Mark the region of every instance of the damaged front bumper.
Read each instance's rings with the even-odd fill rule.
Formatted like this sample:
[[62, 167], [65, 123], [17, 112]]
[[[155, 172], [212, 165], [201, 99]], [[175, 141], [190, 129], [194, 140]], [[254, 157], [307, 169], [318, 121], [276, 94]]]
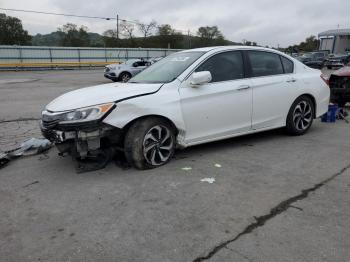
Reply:
[[76, 126], [72, 125], [68, 126], [61, 126], [58, 124], [54, 125], [56, 126], [48, 125], [41, 120], [40, 128], [44, 137], [55, 144], [61, 156], [68, 154], [72, 156], [77, 162], [77, 172], [83, 172], [97, 170], [105, 167], [106, 165], [113, 157], [116, 151], [122, 147], [121, 143], [123, 134], [122, 130], [105, 124], [101, 122], [97, 123], [86, 124], [83, 126]]

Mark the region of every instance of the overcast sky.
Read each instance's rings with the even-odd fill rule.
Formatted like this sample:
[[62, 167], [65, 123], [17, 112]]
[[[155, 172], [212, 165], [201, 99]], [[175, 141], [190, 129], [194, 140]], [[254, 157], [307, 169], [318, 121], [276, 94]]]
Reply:
[[[277, 0], [176, 0], [169, 1], [165, 0], [104, 0], [100, 1], [74, 0], [0, 0], [0, 8], [17, 8], [32, 10], [92, 16], [115, 17], [117, 12], [122, 19], [137, 20], [147, 23], [154, 19], [160, 24], [170, 24], [175, 28], [181, 30], [190, 30], [195, 33], [198, 27], [217, 25], [227, 39], [233, 41], [240, 42], [244, 39], [257, 42], [261, 45], [277, 46], [278, 44], [282, 47], [300, 42], [310, 35], [316, 35], [320, 32], [330, 29], [336, 29], [339, 23], [340, 28], [350, 28], [350, 19], [349, 15], [350, 5], [350, 0], [295, 0], [291, 1]], [[91, 32], [101, 33], [108, 29], [115, 28], [115, 21], [111, 21], [63, 17], [5, 11], [0, 11], [8, 15], [15, 16], [21, 19], [25, 29], [32, 34], [41, 33], [47, 33], [55, 31], [57, 27], [69, 22], [87, 26]]]

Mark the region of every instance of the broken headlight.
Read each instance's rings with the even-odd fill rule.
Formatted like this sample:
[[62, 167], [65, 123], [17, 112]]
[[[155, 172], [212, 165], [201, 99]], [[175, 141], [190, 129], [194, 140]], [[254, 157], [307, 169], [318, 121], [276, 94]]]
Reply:
[[76, 109], [76, 110], [65, 113], [60, 116], [60, 120], [59, 124], [70, 124], [83, 122], [87, 122], [101, 119], [105, 114], [109, 112], [115, 107], [115, 103], [107, 103], [109, 104], [105, 104], [88, 107], [84, 108]]

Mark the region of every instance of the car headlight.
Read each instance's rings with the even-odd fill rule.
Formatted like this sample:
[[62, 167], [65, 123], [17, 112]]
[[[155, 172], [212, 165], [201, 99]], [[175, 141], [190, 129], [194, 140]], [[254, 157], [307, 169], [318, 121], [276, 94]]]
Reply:
[[60, 118], [60, 124], [67, 124], [85, 122], [97, 120], [101, 119], [105, 114], [109, 112], [115, 107], [115, 103], [110, 103], [106, 104], [99, 105], [83, 108], [77, 109], [73, 111], [62, 114]]

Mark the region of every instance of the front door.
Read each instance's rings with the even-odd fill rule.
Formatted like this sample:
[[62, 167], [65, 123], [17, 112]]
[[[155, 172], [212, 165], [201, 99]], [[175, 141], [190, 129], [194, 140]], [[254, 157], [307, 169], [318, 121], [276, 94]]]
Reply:
[[186, 130], [185, 140], [187, 144], [194, 144], [231, 136], [236, 133], [245, 132], [251, 129], [252, 96], [251, 81], [245, 78], [245, 73], [242, 53], [239, 51], [232, 51], [216, 54], [209, 58], [196, 69], [195, 72], [208, 71], [212, 74], [212, 82], [195, 87], [190, 85], [190, 78], [182, 83], [180, 89], [180, 93], [183, 117], [185, 122]]

